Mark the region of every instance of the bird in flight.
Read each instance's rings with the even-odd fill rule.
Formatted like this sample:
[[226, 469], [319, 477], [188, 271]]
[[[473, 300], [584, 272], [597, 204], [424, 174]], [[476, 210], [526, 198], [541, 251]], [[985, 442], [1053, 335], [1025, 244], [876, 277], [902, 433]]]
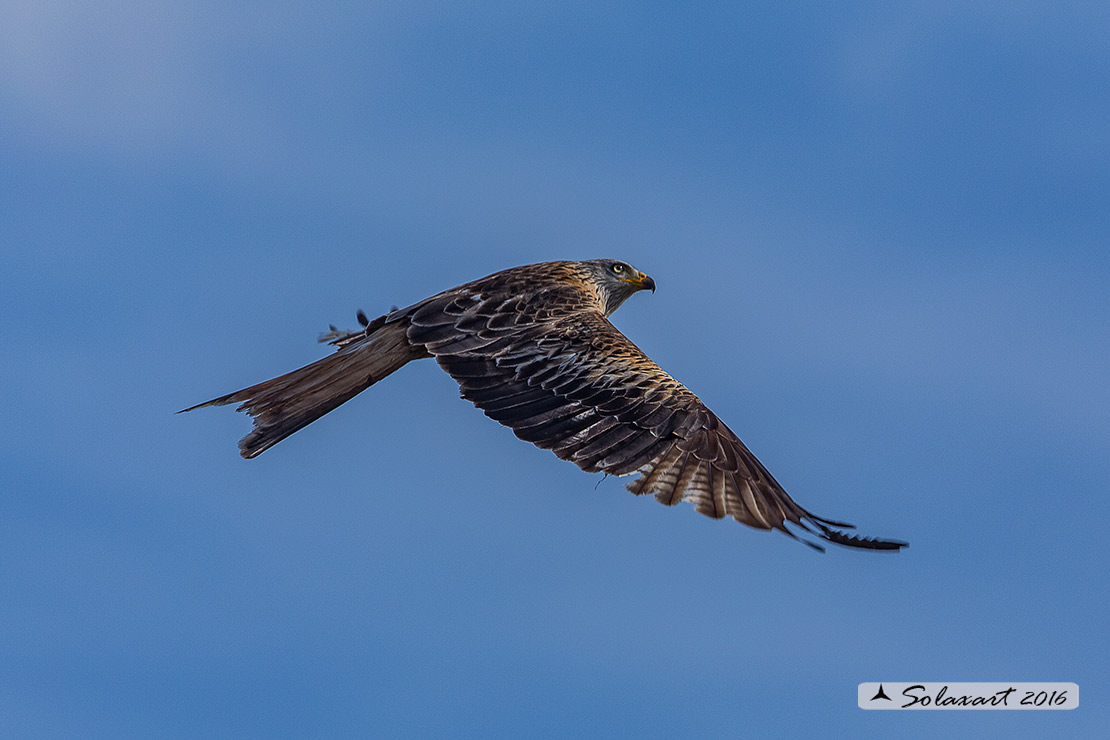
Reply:
[[415, 359], [431, 357], [460, 384], [461, 394], [491, 418], [512, 429], [516, 436], [577, 465], [581, 470], [622, 476], [640, 473], [627, 487], [636, 495], [650, 494], [667, 506], [688, 500], [700, 513], [716, 519], [727, 517], [761, 530], [778, 530], [819, 550], [824, 548], [786, 527], [847, 547], [897, 551], [907, 543], [847, 534], [852, 525], [814, 515], [797, 504], [733, 432], [689, 390], [663, 370], [609, 322], [608, 317], [634, 292], [656, 289], [654, 280], [622, 260], [552, 261], [512, 268], [443, 292], [371, 320], [359, 311], [360, 331], [332, 331], [320, 338], [338, 347], [330, 356], [280, 376], [184, 410], [235, 403], [253, 418], [253, 430], [239, 442], [241, 456], [251, 459]]

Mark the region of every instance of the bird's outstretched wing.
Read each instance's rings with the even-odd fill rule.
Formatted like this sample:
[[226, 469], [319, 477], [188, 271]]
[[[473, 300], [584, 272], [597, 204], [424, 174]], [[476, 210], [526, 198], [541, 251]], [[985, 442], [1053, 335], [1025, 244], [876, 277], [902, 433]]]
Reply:
[[[731, 517], [757, 529], [778, 529], [797, 539], [787, 522], [828, 541], [855, 548], [897, 551], [904, 542], [853, 536], [838, 530], [852, 526], [817, 516], [799, 506], [730, 429], [690, 391], [664, 371], [595, 310], [585, 309], [590, 303], [570, 287], [562, 287], [526, 301], [479, 283], [435, 296], [411, 308], [407, 333], [410, 343], [423, 346], [460, 385], [462, 396], [526, 441], [551, 451], [586, 471], [623, 475], [641, 473], [628, 487], [635, 494], [652, 494], [666, 506], [689, 500], [700, 513], [715, 518]], [[584, 310], [567, 310], [568, 305], [582, 305]], [[797, 538], [818, 549], [824, 549], [809, 540]]]

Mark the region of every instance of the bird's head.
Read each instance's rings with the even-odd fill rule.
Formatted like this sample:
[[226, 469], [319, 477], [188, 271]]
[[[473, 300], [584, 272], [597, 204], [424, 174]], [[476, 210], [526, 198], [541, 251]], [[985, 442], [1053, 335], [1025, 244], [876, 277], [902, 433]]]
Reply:
[[650, 290], [654, 292], [656, 285], [652, 278], [623, 261], [608, 259], [598, 259], [583, 262], [588, 268], [603, 298], [605, 305], [604, 315], [608, 316], [614, 311], [631, 295], [641, 290]]

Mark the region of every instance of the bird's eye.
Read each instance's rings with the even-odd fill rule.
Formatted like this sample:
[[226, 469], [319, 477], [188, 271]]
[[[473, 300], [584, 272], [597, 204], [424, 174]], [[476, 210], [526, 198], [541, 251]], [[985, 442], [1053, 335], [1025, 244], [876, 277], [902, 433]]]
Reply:
[[620, 263], [614, 263], [611, 268], [614, 273], [619, 274], [623, 273], [625, 270], [625, 266]]

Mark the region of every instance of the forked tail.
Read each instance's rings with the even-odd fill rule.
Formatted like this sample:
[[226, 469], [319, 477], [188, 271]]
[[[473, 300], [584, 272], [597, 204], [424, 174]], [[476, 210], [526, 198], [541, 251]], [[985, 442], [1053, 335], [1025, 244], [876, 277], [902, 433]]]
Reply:
[[383, 317], [366, 325], [366, 330], [345, 334], [334, 332], [324, 339], [338, 337], [332, 342], [340, 347], [334, 354], [286, 374], [183, 410], [188, 411], [203, 407], [241, 403], [237, 410], [253, 416], [254, 429], [238, 443], [243, 458], [252, 458], [342, 404], [412, 360], [428, 356], [422, 345], [411, 345], [406, 336], [407, 320], [386, 323]]

